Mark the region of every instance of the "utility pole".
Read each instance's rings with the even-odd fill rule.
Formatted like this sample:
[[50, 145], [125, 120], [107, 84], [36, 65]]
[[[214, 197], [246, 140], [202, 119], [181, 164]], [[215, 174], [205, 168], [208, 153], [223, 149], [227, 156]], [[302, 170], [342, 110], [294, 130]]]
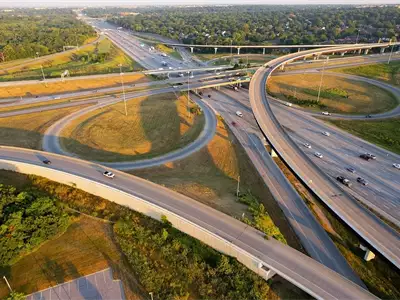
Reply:
[[317, 102], [319, 102], [321, 89], [324, 75], [325, 65], [326, 65], [328, 58], [327, 59], [325, 62], [324, 62], [321, 76], [319, 88]]
[[232, 46], [232, 38], [230, 41], [231, 48], [230, 46], [231, 56], [231, 64], [232, 66], [233, 59]]
[[5, 281], [11, 293], [13, 292], [13, 291], [6, 277], [4, 275], [3, 278]]
[[43, 69], [43, 66], [41, 65], [40, 64], [43, 79], [44, 82], [46, 87], [47, 87], [47, 84]]
[[153, 292], [149, 292], [150, 297], [151, 295], [151, 300], [153, 300]]
[[122, 64], [119, 64], [120, 70], [120, 75], [122, 88], [123, 94], [123, 98], [125, 110], [125, 114], [126, 116], [128, 115], [126, 102], [126, 98], [124, 88], [123, 76], [122, 69]]

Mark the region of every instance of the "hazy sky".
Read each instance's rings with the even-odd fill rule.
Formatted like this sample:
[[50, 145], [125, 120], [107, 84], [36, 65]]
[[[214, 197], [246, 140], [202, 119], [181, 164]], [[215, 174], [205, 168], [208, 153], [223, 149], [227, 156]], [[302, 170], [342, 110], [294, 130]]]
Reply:
[[104, 6], [133, 5], [143, 5], [176, 4], [183, 5], [198, 4], [196, 5], [206, 4], [210, 5], [215, 4], [400, 4], [400, 0], [0, 0], [0, 7], [18, 7], [27, 6], [31, 7], [40, 6], [83, 6], [87, 5], [94, 6]]

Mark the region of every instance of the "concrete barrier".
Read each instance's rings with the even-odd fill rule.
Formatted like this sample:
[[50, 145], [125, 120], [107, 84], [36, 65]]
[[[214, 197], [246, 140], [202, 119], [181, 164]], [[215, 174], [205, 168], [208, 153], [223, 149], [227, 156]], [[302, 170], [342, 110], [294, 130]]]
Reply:
[[166, 209], [133, 195], [117, 189], [81, 176], [76, 175], [42, 166], [22, 162], [0, 159], [0, 169], [8, 170], [26, 174], [31, 174], [44, 177], [54, 181], [74, 187], [124, 206], [157, 220], [161, 220], [161, 216], [165, 215], [175, 228], [199, 240], [220, 252], [236, 258], [240, 262], [266, 280], [277, 274], [263, 263], [260, 259], [241, 249], [225, 239]]

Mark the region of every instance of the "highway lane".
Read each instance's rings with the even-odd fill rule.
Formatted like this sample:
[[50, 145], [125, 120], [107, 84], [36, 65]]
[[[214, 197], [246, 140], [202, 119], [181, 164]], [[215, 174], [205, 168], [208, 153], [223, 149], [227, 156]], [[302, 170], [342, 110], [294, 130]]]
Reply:
[[[364, 50], [366, 46], [355, 46], [333, 47], [329, 49], [322, 49], [305, 51], [289, 55], [274, 60], [268, 63], [269, 66], [260, 68], [254, 75], [250, 84], [250, 102], [257, 121], [266, 137], [273, 147], [282, 158], [310, 189], [345, 222], [352, 228], [367, 242], [396, 266], [400, 268], [400, 241], [398, 233], [393, 230], [360, 204], [353, 197], [322, 171], [302, 152], [294, 141], [287, 134], [276, 118], [271, 108], [265, 89], [267, 79], [273, 71], [282, 63], [316, 53], [326, 53], [342, 51], [355, 48]], [[385, 45], [370, 45], [367, 47], [381, 47]]]
[[[222, 116], [245, 150], [260, 175], [284, 213], [289, 223], [294, 230], [308, 254], [317, 261], [323, 264], [361, 286], [365, 287], [363, 283], [350, 267], [329, 236], [315, 218], [301, 197], [295, 190], [291, 184], [273, 160], [263, 144], [261, 138], [262, 134], [259, 129], [255, 121], [251, 110], [243, 110], [243, 105], [226, 94], [218, 92], [213, 92], [211, 99], [207, 100]], [[244, 115], [243, 118], [236, 117], [235, 111], [242, 111]], [[235, 122], [238, 125], [233, 126], [231, 122]]]
[[[314, 260], [291, 248], [273, 239], [266, 240], [262, 233], [231, 217], [180, 194], [150, 182], [125, 173], [114, 170], [116, 176], [114, 180], [107, 179], [102, 174], [104, 167], [93, 163], [48, 153], [18, 148], [0, 147], [0, 159], [6, 161], [19, 161], [65, 172], [88, 179], [135, 196], [172, 212], [208, 230], [243, 250], [248, 252], [257, 257], [266, 265], [283, 277], [306, 291], [311, 295], [319, 299], [376, 299], [376, 297], [352, 282]], [[52, 161], [52, 165], [48, 166], [40, 162], [44, 157]]]

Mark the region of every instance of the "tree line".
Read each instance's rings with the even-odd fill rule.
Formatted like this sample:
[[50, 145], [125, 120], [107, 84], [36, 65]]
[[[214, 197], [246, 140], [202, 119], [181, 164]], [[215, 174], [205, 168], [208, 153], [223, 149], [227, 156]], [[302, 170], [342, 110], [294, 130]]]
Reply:
[[74, 46], [81, 45], [89, 38], [95, 36], [95, 31], [89, 26], [76, 18], [75, 14], [69, 9], [45, 9], [41, 10], [31, 9], [17, 9], [10, 11], [0, 12], [0, 50], [3, 54], [0, 58], [1, 63], [3, 56], [6, 61], [17, 59], [40, 56], [62, 51], [64, 46]]
[[363, 42], [377, 42], [380, 38], [385, 39], [396, 38], [399, 32], [400, 16], [400, 10], [395, 6], [369, 7], [339, 6], [255, 6], [220, 6], [190, 7], [177, 7], [109, 8], [104, 9], [98, 8], [85, 9], [85, 13], [95, 16], [107, 16], [109, 21], [134, 31], [155, 33], [187, 43], [202, 44], [258, 44], [262, 43], [289, 44], [338, 43]]

